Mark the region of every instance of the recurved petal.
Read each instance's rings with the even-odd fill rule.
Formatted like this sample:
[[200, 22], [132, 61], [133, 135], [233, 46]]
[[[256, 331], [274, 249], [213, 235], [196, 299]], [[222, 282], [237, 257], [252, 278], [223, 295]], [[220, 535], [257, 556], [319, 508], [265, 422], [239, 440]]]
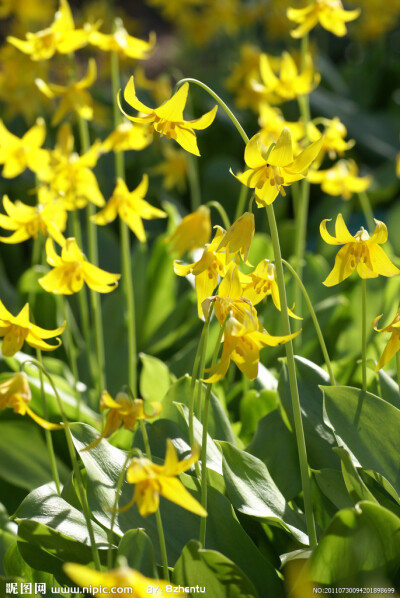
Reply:
[[245, 149], [244, 158], [246, 163], [249, 168], [254, 169], [261, 167], [266, 165], [267, 163], [262, 155], [260, 147], [260, 134], [258, 133], [252, 137], [246, 145]]
[[193, 130], [188, 128], [184, 126], [177, 125], [175, 129], [177, 143], [184, 149], [189, 152], [200, 157], [200, 153], [197, 145], [197, 141], [196, 136]]
[[207, 512], [195, 498], [191, 495], [177, 478], [172, 478], [163, 476], [159, 478], [161, 487], [160, 494], [172, 502], [191, 512], [203, 517], [207, 517]]
[[127, 103], [136, 110], [145, 114], [149, 115], [153, 113], [153, 109], [150, 108], [145, 105], [137, 98], [135, 88], [134, 79], [132, 75], [125, 88], [124, 93], [124, 98]]
[[26, 412], [38, 425], [47, 430], [58, 430], [64, 428], [64, 424], [54, 424], [45, 420], [32, 411], [28, 405], [25, 406]]
[[28, 333], [25, 340], [31, 346], [38, 349], [46, 351], [51, 351], [57, 349], [61, 344], [61, 339], [55, 337], [56, 344], [54, 345], [48, 343], [43, 340], [30, 332]]
[[400, 349], [400, 336], [398, 332], [393, 332], [376, 366], [375, 371], [377, 371], [384, 367], [391, 359]]
[[55, 329], [49, 330], [44, 329], [34, 324], [30, 323], [30, 327], [29, 325], [30, 331], [34, 335], [43, 339], [47, 339], [52, 338], [60, 334], [62, 334], [65, 329], [66, 325], [66, 321], [61, 326]]
[[347, 244], [339, 250], [336, 256], [335, 260], [335, 264], [333, 269], [323, 283], [324, 285], [329, 287], [338, 284], [350, 276], [356, 267], [354, 262], [352, 266], [352, 260], [350, 259], [350, 255], [351, 245]]
[[261, 77], [265, 85], [268, 89], [272, 89], [276, 87], [279, 81], [275, 74], [273, 72], [270, 63], [266, 54], [261, 54], [260, 59], [260, 69]]
[[88, 262], [84, 262], [82, 266], [84, 279], [86, 283], [92, 290], [103, 293], [108, 293], [114, 290], [118, 285], [118, 281], [120, 278], [120, 274], [115, 274], [107, 272]]
[[[292, 163], [293, 163], [293, 153], [292, 140], [290, 131], [288, 127], [284, 127], [279, 137], [275, 146], [270, 153], [268, 159], [268, 163], [275, 166], [285, 167]], [[293, 169], [297, 172], [297, 168]], [[300, 169], [304, 171], [304, 168]], [[291, 171], [293, 168], [291, 166]]]
[[288, 169], [292, 172], [296, 172], [301, 173], [305, 171], [315, 159], [319, 154], [323, 144], [324, 138], [322, 135], [320, 139], [314, 142], [304, 149], [297, 157], [289, 166]]
[[158, 108], [154, 110], [157, 116], [168, 121], [173, 122], [183, 122], [183, 111], [186, 104], [188, 93], [189, 87], [189, 83], [185, 82], [177, 91], [173, 96]]
[[387, 241], [388, 235], [387, 227], [386, 226], [383, 222], [376, 219], [374, 219], [376, 226], [373, 234], [367, 242], [369, 244], [383, 244]]
[[186, 121], [186, 124], [193, 129], [202, 130], [210, 126], [213, 122], [215, 118], [218, 108], [216, 105], [214, 108], [200, 117], [194, 120]]
[[369, 244], [368, 247], [371, 263], [372, 269], [377, 275], [381, 275], [389, 277], [399, 274], [400, 270], [393, 264], [384, 251], [379, 245], [375, 244]]

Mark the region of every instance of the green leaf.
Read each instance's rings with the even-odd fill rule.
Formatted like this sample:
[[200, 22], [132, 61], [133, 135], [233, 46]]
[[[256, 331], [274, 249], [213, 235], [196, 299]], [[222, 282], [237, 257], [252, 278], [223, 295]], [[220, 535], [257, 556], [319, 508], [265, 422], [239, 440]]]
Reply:
[[400, 495], [400, 464], [399, 460], [400, 448], [400, 411], [379, 397], [355, 388], [336, 386], [334, 387], [321, 387], [324, 394], [324, 402], [327, 419], [335, 433], [339, 444], [348, 450], [356, 459], [355, 465], [359, 464], [364, 468], [373, 470], [384, 476]]
[[143, 399], [154, 402], [156, 401], [161, 402], [167, 392], [173, 381], [173, 377], [164, 363], [158, 359], [152, 356], [140, 353], [140, 358], [143, 365], [142, 371], [140, 377], [140, 392]]
[[247, 443], [250, 441], [256, 431], [257, 425], [260, 419], [276, 408], [277, 404], [277, 394], [273, 391], [263, 390], [262, 392], [258, 392], [254, 389], [247, 392], [242, 398], [240, 402], [240, 419], [242, 426], [240, 436], [243, 441]]
[[[202, 549], [198, 542], [190, 541], [184, 548], [180, 557], [174, 567], [173, 582], [177, 585], [189, 589], [188, 594], [194, 596], [200, 591], [197, 586], [214, 598], [258, 598], [258, 594], [254, 586], [236, 564], [222, 554], [216, 551]], [[266, 586], [265, 591], [270, 593], [271, 589]]]
[[341, 472], [337, 470], [323, 469], [312, 473], [320, 490], [333, 504], [337, 509], [341, 509], [353, 506], [353, 502], [350, 498]]
[[288, 532], [301, 544], [308, 544], [308, 539], [304, 516], [292, 510], [287, 503], [284, 497], [276, 485], [264, 463], [252, 455], [238, 449], [226, 442], [219, 442], [223, 452], [223, 472], [226, 485], [227, 494], [235, 509], [245, 514], [262, 520], [272, 525], [276, 525]]
[[130, 567], [138, 571], [144, 575], [151, 578], [157, 578], [157, 572], [155, 563], [153, 546], [151, 540], [143, 529], [134, 529], [126, 532], [122, 538], [118, 547], [117, 556], [117, 565], [122, 567], [124, 563], [128, 562]]
[[340, 456], [342, 463], [342, 471], [345, 484], [348, 491], [355, 504], [361, 500], [367, 500], [377, 504], [378, 502], [362, 480], [350, 457], [349, 453], [342, 447], [337, 447], [333, 450]]
[[394, 406], [400, 409], [400, 400], [399, 389], [398, 385], [382, 368], [379, 372], [379, 378], [382, 395], [382, 398]]

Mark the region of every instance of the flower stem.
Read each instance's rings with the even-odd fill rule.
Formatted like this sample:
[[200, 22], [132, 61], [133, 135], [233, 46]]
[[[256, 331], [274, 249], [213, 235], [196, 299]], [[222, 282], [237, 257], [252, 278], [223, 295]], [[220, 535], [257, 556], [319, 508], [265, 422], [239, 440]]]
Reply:
[[135, 448], [128, 452], [123, 466], [119, 475], [116, 488], [116, 492], [112, 512], [110, 524], [110, 529], [108, 535], [109, 541], [109, 545], [107, 559], [107, 564], [109, 569], [112, 569], [113, 565], [112, 551], [113, 541], [113, 531], [115, 523], [116, 516], [118, 512], [118, 502], [120, 497], [122, 485], [127, 468], [132, 455], [136, 449]]
[[320, 344], [321, 348], [328, 371], [332, 385], [336, 384], [331, 363], [324, 338], [321, 329], [313, 306], [310, 298], [305, 287], [296, 271], [286, 260], [282, 259], [282, 263], [287, 267], [292, 274], [296, 281], [302, 292], [308, 307]]
[[367, 193], [363, 191], [357, 194], [358, 195], [363, 213], [369, 230], [372, 232], [374, 229], [375, 225], [373, 211]]
[[[77, 422], [80, 420], [81, 402], [81, 394], [79, 390], [79, 378], [77, 362], [76, 357], [76, 348], [74, 343], [70, 326], [68, 325], [65, 330], [66, 339], [65, 346], [70, 366], [74, 379], [74, 392], [77, 403], [76, 418]], [[67, 315], [67, 300], [65, 296], [61, 296], [59, 297], [64, 320], [68, 321], [69, 319]]]
[[196, 161], [196, 157], [192, 155], [188, 155], [187, 166], [188, 170], [187, 172], [190, 190], [191, 206], [192, 211], [195, 211], [201, 204], [201, 193], [199, 176], [198, 165]]
[[248, 194], [246, 186], [242, 185], [241, 186], [241, 187], [237, 204], [235, 214], [235, 221], [244, 213]]
[[367, 371], [366, 348], [367, 324], [366, 317], [367, 319], [366, 308], [367, 303], [366, 288], [366, 279], [362, 278], [362, 390], [365, 391], [367, 390]]
[[[159, 506], [155, 514], [156, 516], [156, 521], [160, 544], [160, 548], [161, 552], [164, 578], [165, 580], [169, 580], [169, 574], [167, 552], [165, 538], [162, 521], [160, 510]], [[145, 424], [143, 420], [140, 420], [140, 426], [145, 447], [147, 458], [152, 461], [152, 458], [149, 441]]]
[[226, 211], [222, 205], [217, 201], [210, 201], [205, 204], [205, 205], [210, 207], [214, 207], [218, 212], [220, 216], [224, 226], [227, 231], [231, 226], [229, 218]]
[[[400, 394], [400, 352], [399, 350], [396, 354], [396, 360], [397, 376], [397, 380], [399, 391]], [[382, 395], [383, 394], [379, 395], [382, 396]]]
[[[203, 352], [204, 341], [206, 333], [206, 329], [208, 326], [208, 320], [206, 320], [203, 327], [196, 353], [192, 372], [189, 399], [189, 442], [191, 447], [192, 453], [194, 449], [194, 430], [193, 423], [194, 417], [195, 395], [196, 382], [199, 375], [199, 365], [201, 356]], [[196, 472], [199, 476], [200, 471], [197, 464]]]

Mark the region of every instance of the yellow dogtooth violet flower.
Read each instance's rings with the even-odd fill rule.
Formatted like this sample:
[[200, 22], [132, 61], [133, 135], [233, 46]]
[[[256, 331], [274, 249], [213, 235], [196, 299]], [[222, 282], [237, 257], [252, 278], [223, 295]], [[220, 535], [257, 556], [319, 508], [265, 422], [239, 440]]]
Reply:
[[344, 10], [341, 0], [313, 0], [315, 1], [303, 8], [287, 8], [287, 15], [288, 19], [298, 24], [298, 27], [291, 31], [290, 33], [293, 38], [300, 38], [304, 36], [319, 23], [323, 28], [340, 37], [346, 35], [347, 31], [345, 23], [356, 19], [362, 10], [358, 9], [348, 11]]
[[[66, 229], [67, 214], [61, 202], [54, 200], [44, 203], [40, 202], [35, 206], [29, 206], [19, 201], [11, 202], [7, 195], [3, 195], [3, 208], [7, 214], [0, 214], [0, 227], [14, 232], [10, 235], [5, 237], [0, 236], [0, 241], [4, 243], [11, 244], [19, 243], [31, 238], [37, 238], [39, 233], [52, 236], [58, 243], [62, 242], [63, 237], [62, 232]], [[41, 188], [38, 195], [43, 197], [44, 188]]]
[[163, 175], [162, 185], [166, 190], [170, 190], [176, 188], [180, 193], [184, 193], [186, 189], [186, 181], [188, 169], [188, 158], [186, 152], [175, 149], [169, 145], [165, 145], [163, 148], [164, 161], [152, 167], [149, 171], [151, 175]]
[[62, 294], [69, 295], [80, 291], [84, 283], [94, 291], [102, 293], [108, 293], [114, 290], [118, 285], [120, 274], [113, 274], [105, 271], [87, 261], [74, 238], [69, 238], [65, 240], [60, 256], [56, 253], [52, 239], [48, 238], [46, 242], [46, 250], [47, 262], [54, 268], [38, 280], [43, 289], [54, 294]]
[[[272, 143], [277, 141], [285, 126], [290, 130], [292, 141], [294, 155], [299, 154], [301, 150], [299, 142], [304, 139], [305, 133], [305, 128], [303, 122], [299, 121], [289, 122], [291, 121], [286, 121], [281, 110], [275, 106], [271, 106], [266, 102], [261, 102], [258, 108], [259, 116], [258, 123], [260, 127], [260, 134], [261, 142], [265, 145], [269, 145]], [[318, 136], [310, 141], [317, 141], [321, 136], [318, 130]]]
[[3, 337], [1, 350], [3, 355], [8, 357], [13, 356], [16, 352], [20, 350], [25, 342], [32, 347], [44, 351], [53, 351], [61, 345], [61, 339], [55, 338], [57, 344], [52, 345], [43, 340], [56, 337], [65, 330], [66, 322], [61, 326], [52, 330], [46, 330], [30, 322], [29, 317], [29, 305], [27, 302], [20, 312], [15, 317], [9, 312], [0, 300], [0, 337]]
[[108, 410], [103, 430], [100, 436], [80, 452], [89, 450], [98, 445], [103, 438], [107, 438], [120, 428], [123, 423], [124, 428], [133, 431], [138, 420], [154, 418], [160, 413], [162, 408], [161, 403], [157, 402], [147, 402], [146, 407], [151, 406], [151, 413], [145, 413], [145, 404], [143, 400], [139, 398], [131, 400], [127, 393], [123, 392], [119, 392], [114, 400], [111, 396], [105, 389], [100, 396], [100, 411]]
[[27, 32], [25, 41], [11, 36], [7, 36], [7, 41], [24, 53], [30, 55], [32, 59], [37, 61], [50, 59], [57, 52], [63, 54], [68, 54], [88, 44], [89, 39], [92, 29], [97, 27], [101, 24], [92, 25], [88, 25], [83, 29], [75, 29], [72, 13], [67, 0], [60, 0], [60, 6], [58, 11], [56, 12], [54, 22], [47, 28], [35, 33]]
[[210, 211], [208, 207], [202, 205], [193, 212], [185, 216], [172, 234], [172, 235], [165, 239], [165, 243], [171, 243], [171, 251], [176, 253], [180, 256], [195, 249], [204, 247], [207, 243], [211, 235], [211, 226]]
[[376, 366], [375, 371], [382, 369], [392, 358], [400, 349], [400, 309], [398, 309], [396, 314], [392, 322], [385, 327], [380, 330], [377, 326], [378, 322], [382, 316], [382, 315], [376, 317], [373, 321], [372, 325], [374, 329], [378, 332], [390, 332], [391, 335], [381, 356]]
[[149, 126], [145, 124], [132, 123], [128, 121], [124, 121], [118, 125], [102, 143], [100, 149], [101, 153], [106, 153], [112, 151], [119, 152], [133, 150], [141, 150], [148, 146], [152, 141], [152, 135], [149, 130]]
[[247, 187], [254, 189], [256, 202], [259, 207], [269, 205], [275, 200], [279, 193], [286, 195], [284, 187], [304, 178], [307, 174], [308, 168], [319, 153], [323, 142], [322, 137], [307, 147], [294, 159], [291, 135], [289, 128], [284, 127], [275, 145], [270, 151], [262, 145], [259, 132], [253, 136], [246, 145], [244, 157], [245, 162], [249, 169], [234, 176]]
[[372, 182], [372, 176], [358, 177], [358, 168], [354, 160], [340, 160], [330, 168], [326, 170], [310, 170], [307, 177], [310, 182], [316, 184], [320, 184], [322, 191], [333, 196], [340, 196], [345, 200], [351, 199], [353, 193], [359, 193], [368, 189]]
[[50, 430], [62, 429], [64, 426], [61, 424], [54, 424], [45, 420], [39, 416], [30, 408], [28, 404], [31, 400], [31, 392], [26, 374], [22, 372], [17, 372], [4, 382], [0, 384], [0, 409], [12, 408], [14, 412], [23, 416], [26, 414], [34, 420], [38, 424], [45, 429]]
[[156, 36], [154, 32], [150, 33], [148, 42], [130, 35], [124, 27], [121, 20], [118, 18], [118, 25], [115, 31], [111, 34], [105, 34], [96, 30], [91, 33], [90, 38], [90, 44], [104, 51], [115, 52], [115, 53], [132, 59], [141, 60], [149, 58], [155, 50], [156, 40]]
[[198, 315], [202, 318], [202, 304], [205, 299], [211, 295], [218, 284], [219, 278], [224, 276], [226, 271], [226, 253], [216, 250], [226, 231], [217, 225], [217, 231], [212, 241], [204, 251], [201, 258], [198, 261], [191, 264], [183, 264], [178, 261], [174, 261], [174, 272], [179, 276], [186, 276], [191, 273], [195, 276], [195, 284], [198, 306]]
[[[318, 160], [318, 164], [321, 164], [326, 153], [328, 153], [330, 159], [336, 159], [338, 155], [343, 156], [344, 152], [354, 147], [355, 143], [353, 139], [346, 141], [347, 131], [345, 126], [338, 117], [331, 119], [321, 118], [317, 121], [325, 126], [323, 133], [324, 140]], [[307, 135], [310, 141], [317, 141], [321, 135], [321, 133], [314, 122], [310, 121], [307, 126]], [[313, 168], [317, 168], [315, 164]]]
[[220, 251], [225, 248], [226, 250], [226, 262], [228, 265], [239, 252], [244, 262], [247, 262], [248, 255], [255, 231], [254, 215], [250, 212], [246, 212], [234, 222], [224, 235], [216, 251]]
[[8, 131], [0, 119], [0, 164], [4, 164], [2, 176], [6, 178], [13, 178], [20, 174], [28, 168], [40, 176], [45, 173], [48, 173], [49, 163], [49, 151], [40, 148], [44, 143], [46, 132], [45, 122], [42, 118], [38, 118], [34, 126], [25, 133], [21, 139]]
[[192, 454], [181, 461], [178, 460], [176, 450], [171, 440], [167, 439], [165, 460], [163, 465], [156, 465], [145, 457], [133, 458], [127, 470], [126, 479], [128, 483], [135, 484], [133, 499], [126, 505], [118, 510], [122, 513], [136, 503], [140, 514], [144, 517], [155, 512], [158, 508], [160, 495], [183, 508], [203, 517], [207, 516], [207, 512], [200, 504], [186, 489], [177, 476], [187, 470], [199, 459], [199, 447], [197, 445]]
[[141, 123], [151, 123], [154, 130], [170, 139], [173, 139], [187, 151], [198, 156], [200, 155], [197, 144], [195, 129], [204, 129], [211, 125], [214, 120], [217, 110], [217, 106], [196, 120], [185, 121], [183, 115], [183, 111], [186, 104], [189, 88], [189, 84], [186, 82], [180, 87], [172, 97], [159, 107], [154, 109], [147, 107], [137, 98], [134, 83], [134, 78], [131, 77], [124, 91], [124, 99], [129, 105], [140, 113], [138, 116], [131, 116], [125, 112], [120, 103], [120, 109], [126, 117], [134, 122]]
[[[64, 572], [71, 578], [73, 582], [81, 587], [86, 588], [92, 587], [97, 589], [96, 595], [100, 598], [109, 598], [110, 594], [110, 588], [114, 589], [114, 593], [122, 598], [148, 598], [149, 594], [149, 587], [152, 590], [157, 588], [157, 593], [165, 595], [168, 592], [174, 592], [174, 589], [178, 587], [168, 581], [146, 577], [140, 573], [127, 567], [123, 567], [103, 572], [96, 571], [84, 565], [73, 563], [65, 563], [63, 566]], [[180, 596], [187, 596], [187, 594], [179, 591]]]
[[47, 83], [42, 79], [36, 79], [36, 85], [47, 98], [52, 99], [60, 97], [61, 99], [60, 103], [52, 118], [51, 124], [54, 126], [58, 125], [63, 118], [71, 111], [75, 111], [80, 117], [86, 120], [91, 120], [93, 117], [93, 101], [91, 96], [87, 89], [92, 86], [96, 79], [97, 74], [96, 63], [92, 57], [89, 61], [86, 75], [79, 81], [66, 86], [51, 83]]
[[332, 245], [343, 245], [336, 256], [334, 268], [323, 283], [326, 286], [333, 286], [345, 280], [356, 268], [360, 277], [365, 279], [378, 277], [380, 275], [390, 277], [400, 273], [399, 269], [391, 262], [380, 245], [387, 241], [388, 235], [386, 225], [382, 222], [375, 219], [376, 227], [372, 236], [362, 227], [353, 237], [349, 231], [341, 214], [338, 214], [335, 225], [336, 238], [329, 234], [326, 227], [327, 219], [323, 220], [320, 225], [320, 233], [325, 242]]
[[92, 217], [93, 222], [99, 225], [105, 225], [114, 220], [118, 215], [129, 227], [141, 243], [146, 241], [146, 234], [143, 225], [142, 219], [148, 219], [163, 218], [167, 216], [165, 212], [152, 206], [142, 198], [146, 195], [148, 188], [148, 176], [145, 174], [137, 188], [130, 192], [126, 184], [122, 179], [118, 179], [115, 189], [112, 196], [104, 208]]

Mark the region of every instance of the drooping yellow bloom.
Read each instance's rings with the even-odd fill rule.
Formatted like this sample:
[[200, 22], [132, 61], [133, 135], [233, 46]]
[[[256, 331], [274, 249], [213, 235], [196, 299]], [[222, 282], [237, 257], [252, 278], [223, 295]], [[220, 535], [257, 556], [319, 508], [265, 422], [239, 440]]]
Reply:
[[273, 103], [277, 103], [294, 99], [301, 95], [305, 95], [310, 93], [318, 86], [320, 79], [320, 75], [314, 69], [313, 62], [310, 54], [306, 55], [304, 70], [299, 73], [297, 66], [291, 55], [287, 52], [283, 52], [280, 65], [279, 76], [274, 73], [267, 55], [263, 53], [260, 58], [260, 70], [262, 85], [256, 81], [253, 84], [254, 90], [260, 94], [260, 99], [264, 97], [267, 102]]
[[130, 192], [126, 184], [122, 179], [118, 179], [114, 192], [107, 204], [102, 210], [91, 218], [97, 225], [105, 225], [114, 220], [119, 215], [141, 242], [146, 242], [146, 234], [143, 226], [142, 219], [147, 219], [162, 218], [166, 217], [166, 212], [152, 206], [143, 199], [147, 192], [148, 188], [148, 176], [145, 174], [137, 188]]
[[[344, 152], [354, 147], [356, 141], [352, 140], [346, 141], [347, 129], [337, 116], [336, 118], [330, 119], [321, 118], [317, 120], [324, 125], [324, 129], [323, 134], [324, 140], [318, 160], [318, 164], [321, 163], [326, 153], [328, 153], [330, 159], [335, 159], [338, 155], [342, 156]], [[307, 134], [310, 141], [316, 141], [321, 135], [319, 130], [311, 120], [307, 127]]]
[[131, 77], [124, 91], [124, 99], [130, 106], [145, 116], [131, 116], [125, 112], [120, 104], [120, 109], [128, 119], [138, 123], [151, 123], [155, 131], [162, 135], [166, 135], [168, 139], [172, 138], [187, 151], [196, 155], [200, 155], [197, 144], [195, 129], [204, 129], [211, 125], [216, 115], [217, 106], [199, 118], [191, 121], [185, 121], [183, 117], [183, 111], [186, 104], [188, 94], [189, 86], [187, 82], [183, 84], [173, 96], [158, 108], [154, 109], [147, 107], [137, 98], [135, 88], [133, 76]]
[[202, 303], [207, 297], [211, 296], [218, 283], [219, 277], [224, 277], [226, 270], [226, 254], [217, 250], [225, 232], [222, 228], [216, 227], [217, 231], [211, 243], [204, 251], [202, 256], [197, 262], [190, 264], [184, 264], [174, 261], [174, 272], [180, 276], [186, 276], [191, 272], [195, 277], [195, 286], [197, 295], [198, 309], [198, 316], [202, 317]]
[[103, 438], [107, 438], [117, 431], [123, 423], [124, 429], [134, 430], [137, 420], [155, 418], [161, 411], [161, 403], [156, 402], [146, 403], [146, 406], [150, 405], [152, 412], [147, 414], [144, 409], [145, 404], [142, 399], [136, 398], [132, 401], [126, 393], [122, 392], [118, 393], [115, 400], [111, 397], [108, 391], [104, 390], [101, 395], [100, 402], [100, 411], [109, 410], [105, 422], [103, 431], [99, 437], [81, 451], [90, 450], [99, 444]]
[[13, 356], [16, 352], [20, 350], [25, 342], [32, 347], [45, 351], [49, 351], [54, 350], [61, 345], [61, 340], [56, 338], [57, 345], [49, 344], [43, 340], [56, 337], [64, 331], [66, 323], [56, 329], [50, 330], [46, 330], [30, 322], [29, 317], [29, 305], [27, 302], [17, 316], [13, 316], [0, 301], [0, 337], [4, 337], [2, 343], [2, 354], [8, 357]]
[[90, 59], [87, 72], [84, 78], [79, 81], [66, 86], [48, 83], [41, 79], [36, 79], [36, 84], [41, 91], [47, 98], [52, 99], [59, 97], [61, 98], [60, 103], [52, 118], [52, 125], [55, 126], [64, 118], [69, 111], [74, 111], [82, 118], [90, 121], [93, 117], [93, 101], [91, 95], [86, 90], [94, 84], [97, 74], [95, 59]]
[[372, 324], [373, 328], [378, 332], [390, 332], [391, 335], [383, 352], [376, 366], [375, 371], [382, 369], [392, 358], [400, 349], [400, 310], [398, 310], [392, 322], [385, 327], [380, 330], [377, 326], [378, 322], [382, 316], [382, 315], [376, 317]]
[[132, 150], [141, 150], [148, 146], [152, 140], [152, 135], [149, 130], [149, 126], [145, 124], [139, 124], [126, 121], [117, 126], [104, 141], [101, 145], [100, 152], [106, 152], [113, 151], [118, 152]]
[[188, 168], [188, 162], [187, 155], [184, 151], [175, 149], [169, 145], [166, 145], [163, 149], [164, 161], [151, 168], [150, 174], [155, 175], [163, 175], [163, 187], [168, 190], [175, 188], [182, 193], [186, 190], [186, 179]]
[[[45, 203], [39, 203], [35, 206], [29, 206], [17, 200], [14, 204], [11, 202], [6, 194], [3, 198], [3, 206], [6, 214], [0, 214], [0, 227], [15, 232], [7, 237], [0, 236], [0, 241], [4, 243], [13, 244], [22, 242], [30, 238], [36, 238], [39, 232], [44, 235], [50, 234], [58, 243], [62, 242], [63, 236], [61, 233], [65, 230], [67, 218], [67, 214], [61, 202], [55, 200]], [[39, 193], [43, 195], [43, 191]]]
[[306, 147], [295, 159], [294, 157], [290, 130], [285, 126], [281, 134], [272, 150], [268, 154], [268, 150], [262, 146], [259, 133], [253, 136], [246, 146], [244, 158], [249, 170], [234, 176], [242, 183], [250, 188], [254, 188], [256, 201], [259, 207], [271, 204], [279, 194], [286, 195], [284, 187], [304, 178], [307, 174], [308, 167], [318, 154], [323, 142], [322, 138]]
[[[122, 598], [148, 598], [150, 588], [152, 593], [162, 593], [173, 592], [176, 586], [168, 581], [157, 579], [147, 578], [137, 571], [125, 567], [104, 572], [99, 572], [81, 564], [71, 563], [65, 563], [63, 568], [67, 575], [79, 586], [87, 588], [91, 586], [98, 589], [96, 595], [100, 598], [109, 598], [109, 594], [110, 588], [114, 589], [115, 593]], [[180, 593], [180, 595], [187, 596], [187, 594]], [[99, 589], [103, 588], [104, 592]]]
[[75, 239], [71, 238], [66, 239], [61, 252], [61, 257], [56, 253], [52, 239], [48, 238], [46, 242], [46, 249], [47, 261], [53, 269], [38, 281], [44, 290], [57, 294], [63, 294], [67, 295], [76, 293], [83, 287], [84, 282], [94, 291], [102, 293], [108, 293], [114, 290], [118, 285], [120, 274], [113, 274], [105, 271], [90, 263], [86, 260]]
[[341, 0], [317, 0], [303, 8], [288, 8], [287, 13], [288, 19], [300, 25], [289, 33], [295, 38], [300, 38], [305, 35], [319, 23], [325, 29], [337, 36], [342, 37], [348, 32], [345, 23], [356, 19], [362, 10], [358, 9], [348, 11], [344, 10]]
[[149, 58], [155, 49], [156, 39], [155, 33], [151, 33], [148, 42], [129, 35], [120, 21], [119, 25], [112, 34], [105, 34], [98, 31], [92, 31], [90, 38], [90, 43], [104, 51], [114, 52], [120, 55], [133, 59], [145, 59]]
[[38, 424], [42, 427], [48, 430], [54, 430], [63, 428], [64, 425], [54, 424], [45, 420], [36, 414], [28, 405], [31, 399], [31, 392], [26, 375], [22, 372], [17, 372], [7, 380], [0, 384], [0, 409], [8, 408], [12, 408], [14, 412], [23, 415], [27, 414]]
[[326, 229], [327, 218], [320, 223], [320, 233], [325, 242], [332, 245], [344, 245], [339, 251], [336, 257], [334, 268], [323, 283], [326, 286], [333, 286], [345, 280], [356, 268], [360, 278], [374, 278], [380, 275], [390, 277], [400, 273], [399, 269], [393, 264], [379, 245], [386, 243], [388, 236], [387, 228], [384, 223], [375, 219], [376, 226], [372, 238], [363, 227], [353, 237], [350, 233], [341, 214], [336, 218], [335, 229], [336, 237], [331, 236]]
[[27, 32], [25, 41], [11, 36], [7, 36], [7, 41], [23, 52], [30, 55], [33, 60], [46, 60], [50, 58], [57, 52], [63, 54], [67, 54], [87, 45], [93, 26], [89, 25], [83, 29], [75, 29], [72, 13], [67, 0], [60, 0], [60, 6], [58, 11], [56, 12], [54, 22], [47, 28], [35, 33]]
[[207, 516], [207, 512], [200, 504], [186, 489], [176, 476], [189, 469], [199, 458], [199, 450], [197, 446], [190, 456], [178, 462], [176, 450], [171, 440], [167, 439], [167, 444], [164, 465], [156, 465], [146, 458], [133, 458], [127, 470], [126, 479], [128, 483], [136, 484], [132, 500], [119, 511], [125, 511], [136, 503], [140, 514], [144, 517], [155, 512], [158, 508], [160, 495], [183, 508], [203, 517]]
[[322, 191], [333, 196], [341, 196], [344, 200], [348, 200], [352, 197], [353, 193], [359, 193], [364, 191], [370, 187], [372, 180], [372, 176], [358, 177], [358, 168], [356, 162], [352, 160], [340, 160], [333, 166], [326, 170], [310, 170], [307, 177], [310, 182], [320, 184]]
[[252, 240], [253, 240], [255, 229], [254, 215], [250, 212], [246, 212], [236, 220], [224, 235], [216, 251], [220, 251], [224, 248], [226, 248], [226, 263], [229, 264], [238, 252], [246, 263]]
[[48, 173], [49, 157], [49, 152], [41, 148], [45, 140], [46, 130], [45, 122], [42, 118], [38, 118], [35, 125], [24, 134], [22, 138], [17, 137], [8, 131], [0, 119], [0, 164], [4, 164], [2, 176], [6, 178], [14, 178], [28, 168], [40, 176]]
[[209, 240], [211, 233], [210, 209], [206, 206], [200, 206], [195, 212], [191, 213], [184, 217], [171, 236], [165, 239], [165, 243], [172, 243], [171, 251], [177, 252], [180, 257], [187, 251], [191, 251], [198, 248], [204, 247]]

